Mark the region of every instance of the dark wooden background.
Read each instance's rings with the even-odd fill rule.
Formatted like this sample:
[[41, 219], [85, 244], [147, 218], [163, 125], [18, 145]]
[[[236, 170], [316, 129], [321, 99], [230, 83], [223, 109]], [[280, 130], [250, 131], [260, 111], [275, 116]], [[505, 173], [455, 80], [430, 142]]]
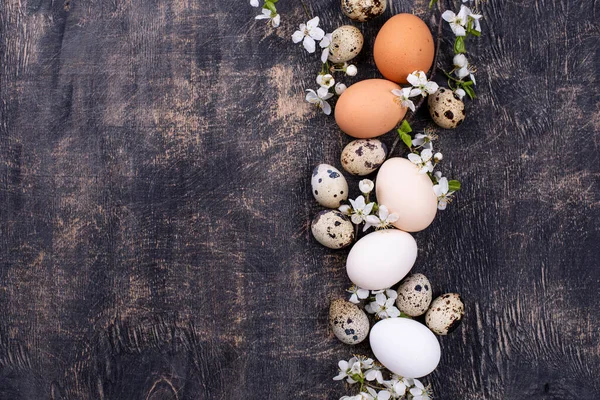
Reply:
[[[291, 42], [290, 35], [306, 17], [299, 1], [281, 0], [282, 27], [274, 31], [252, 18], [258, 12], [242, 0], [3, 0], [0, 6], [0, 399], [336, 399], [346, 393], [341, 383], [332, 381], [338, 361], [368, 347], [349, 348], [333, 338], [327, 327], [328, 302], [349, 285], [344, 268], [346, 251], [331, 251], [316, 244], [308, 225], [318, 208], [310, 193], [310, 170], [321, 161], [339, 166], [339, 154], [349, 139], [338, 130], [332, 117], [321, 116], [303, 102], [303, 89], [314, 86], [319, 59]], [[444, 171], [464, 183], [456, 202], [426, 230], [415, 235], [420, 253], [414, 270], [428, 274], [437, 294], [451, 290], [463, 294], [468, 314], [459, 330], [440, 340], [444, 352], [439, 368], [426, 381], [432, 384], [437, 399], [600, 399], [600, 284], [599, 259], [600, 3], [592, 0], [488, 1], [479, 5], [485, 18], [482, 39], [466, 42], [478, 67], [478, 99], [467, 106], [467, 120], [457, 131], [440, 132], [440, 145], [445, 155]], [[426, 1], [392, 1], [385, 17], [359, 26], [367, 37], [356, 80], [377, 76], [371, 51], [376, 31], [391, 14], [414, 11], [429, 21]], [[305, 0], [312, 13], [320, 16], [327, 32], [350, 21], [340, 13], [338, 0]], [[428, 125], [424, 114], [414, 126], [420, 129]], [[452, 60], [447, 52], [440, 59], [441, 66]]]

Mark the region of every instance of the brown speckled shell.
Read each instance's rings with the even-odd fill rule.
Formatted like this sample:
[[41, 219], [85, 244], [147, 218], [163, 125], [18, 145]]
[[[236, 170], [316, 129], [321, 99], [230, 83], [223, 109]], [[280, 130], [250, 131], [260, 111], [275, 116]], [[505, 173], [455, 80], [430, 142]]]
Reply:
[[465, 115], [464, 104], [451, 90], [444, 88], [440, 88], [437, 92], [429, 96], [428, 105], [429, 113], [436, 124], [441, 127], [447, 129], [453, 129], [460, 125], [464, 121]]
[[384, 143], [376, 139], [362, 139], [355, 140], [347, 144], [343, 150], [341, 156], [341, 163], [343, 168], [351, 174], [361, 176], [367, 175], [378, 169], [385, 160], [387, 153], [387, 148]]
[[311, 224], [311, 230], [313, 235], [317, 241], [328, 248], [337, 249], [345, 247], [351, 244], [354, 239], [354, 227], [350, 219], [337, 210], [326, 210], [320, 212], [313, 220]]
[[329, 323], [335, 336], [344, 343], [352, 345], [362, 342], [368, 335], [370, 327], [369, 321], [365, 312], [356, 305], [342, 299], [336, 299], [331, 304], [329, 314]]
[[341, 4], [342, 12], [351, 19], [360, 22], [364, 22], [374, 18], [384, 13], [387, 6], [387, 0], [341, 0]]
[[446, 335], [455, 329], [461, 321], [464, 314], [464, 305], [458, 293], [448, 293], [440, 296], [433, 301], [426, 315], [425, 320], [428, 327], [435, 333], [439, 335]]
[[340, 27], [333, 31], [331, 43], [329, 47], [329, 53], [328, 60], [334, 63], [341, 63], [349, 61], [358, 55], [362, 49], [364, 41], [363, 35], [358, 28], [350, 25], [346, 25]]
[[396, 305], [400, 311], [410, 316], [414, 317], [422, 315], [426, 313], [432, 300], [432, 288], [430, 283], [426, 276], [422, 274], [411, 274], [402, 281], [397, 290], [398, 296], [396, 300]]

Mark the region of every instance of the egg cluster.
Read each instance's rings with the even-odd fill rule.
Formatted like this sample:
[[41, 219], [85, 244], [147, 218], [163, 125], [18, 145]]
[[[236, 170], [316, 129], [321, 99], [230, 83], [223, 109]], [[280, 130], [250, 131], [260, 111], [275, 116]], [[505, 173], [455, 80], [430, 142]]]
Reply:
[[[434, 188], [435, 180], [411, 159], [389, 156], [387, 147], [378, 137], [394, 129], [406, 117], [407, 107], [399, 103], [396, 94], [414, 71], [428, 71], [433, 65], [435, 49], [433, 38], [426, 24], [413, 14], [398, 14], [384, 24], [376, 38], [373, 51], [375, 62], [384, 79], [367, 79], [351, 85], [340, 96], [335, 107], [335, 120], [341, 130], [355, 139], [346, 145], [341, 154], [340, 163], [344, 171], [354, 176], [366, 176], [377, 172], [373, 193], [378, 201], [369, 203], [370, 190], [361, 190], [363, 196], [351, 201], [352, 207], [345, 205], [349, 198], [349, 186], [342, 172], [330, 164], [320, 164], [314, 169], [311, 181], [311, 190], [316, 202], [330, 210], [321, 211], [312, 221], [311, 230], [317, 241], [327, 247], [335, 249], [351, 246], [346, 262], [346, 272], [354, 286], [352, 300], [335, 299], [330, 305], [329, 322], [333, 334], [345, 344], [354, 345], [368, 339], [375, 358], [388, 370], [405, 378], [418, 378], [430, 374], [437, 366], [441, 357], [441, 349], [436, 335], [446, 335], [457, 327], [464, 314], [464, 305], [458, 293], [446, 293], [433, 300], [433, 287], [423, 274], [409, 274], [417, 259], [418, 247], [411, 233], [425, 230], [434, 221], [438, 208], [438, 197]], [[439, 93], [429, 96], [429, 108], [436, 123], [445, 128], [454, 128], [464, 120], [464, 104], [449, 91], [442, 89]], [[329, 51], [329, 61], [344, 62], [353, 58], [364, 43], [362, 36], [355, 35], [353, 28], [342, 27], [340, 32], [334, 31], [332, 43], [337, 42]], [[365, 230], [369, 228], [369, 218], [374, 209], [379, 209], [379, 221], [383, 220], [382, 211], [395, 217], [360, 238], [353, 224], [366, 222]], [[358, 21], [372, 18], [357, 11], [369, 2], [357, 0], [342, 0], [342, 8], [345, 14]], [[368, 313], [375, 315], [373, 327]], [[363, 306], [361, 300], [371, 302]]]

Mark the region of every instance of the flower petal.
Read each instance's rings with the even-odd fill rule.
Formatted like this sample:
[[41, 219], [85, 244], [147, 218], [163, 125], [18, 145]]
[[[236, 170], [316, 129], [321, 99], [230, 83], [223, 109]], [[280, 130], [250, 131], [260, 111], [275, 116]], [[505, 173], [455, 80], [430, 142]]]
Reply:
[[315, 27], [309, 31], [309, 36], [316, 40], [321, 40], [324, 38], [325, 34], [325, 33], [321, 28]]
[[292, 38], [293, 43], [299, 43], [304, 37], [305, 36], [303, 32], [298, 30], [293, 33]]
[[331, 107], [327, 101], [323, 101], [321, 105], [323, 111], [326, 115], [330, 115], [331, 113]]
[[315, 40], [311, 37], [309, 36], [305, 36], [303, 41], [303, 45], [306, 50], [310, 53], [314, 53], [316, 49], [316, 44]]
[[442, 17], [445, 21], [450, 22], [451, 22], [456, 18], [456, 14], [453, 12], [449, 10], [446, 10], [442, 15]]

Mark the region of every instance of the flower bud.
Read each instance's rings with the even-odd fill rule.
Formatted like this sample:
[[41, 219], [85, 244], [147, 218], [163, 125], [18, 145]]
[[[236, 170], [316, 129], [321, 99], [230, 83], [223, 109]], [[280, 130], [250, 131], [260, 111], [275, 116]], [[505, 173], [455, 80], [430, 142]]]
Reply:
[[442, 153], [438, 152], [434, 155], [434, 160], [438, 161], [438, 162], [442, 160], [443, 158], [443, 157]]
[[461, 88], [459, 88], [454, 91], [454, 94], [459, 97], [459, 98], [461, 101], [466, 94], [466, 92]]
[[356, 75], [357, 73], [357, 68], [356, 66], [351, 64], [346, 69], [346, 73], [347, 75], [352, 77]]
[[359, 187], [360, 191], [364, 194], [368, 194], [369, 193], [374, 189], [374, 182], [368, 179], [364, 179], [359, 182]]
[[337, 95], [341, 95], [347, 88], [348, 87], [344, 84], [340, 82], [335, 85], [335, 91]]

